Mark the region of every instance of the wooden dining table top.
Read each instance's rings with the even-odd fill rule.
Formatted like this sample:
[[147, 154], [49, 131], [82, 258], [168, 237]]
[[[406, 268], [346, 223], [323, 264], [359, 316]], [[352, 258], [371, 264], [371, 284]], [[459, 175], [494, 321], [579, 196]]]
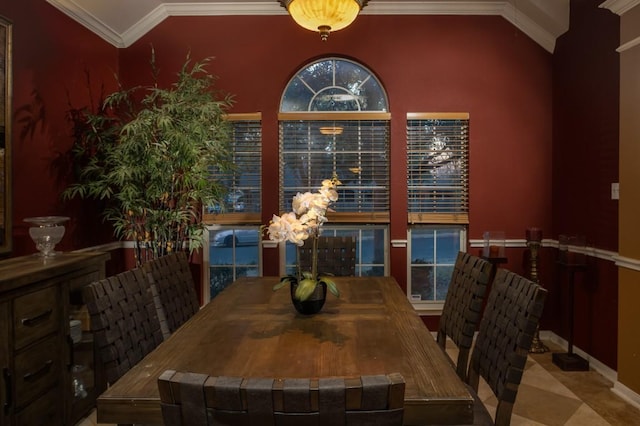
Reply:
[[295, 378], [303, 377], [352, 376], [399, 372], [405, 379], [405, 425], [472, 423], [473, 399], [467, 389], [393, 277], [342, 277], [334, 279], [342, 293], [338, 299], [329, 293], [321, 313], [309, 316], [298, 315], [291, 302], [288, 287], [273, 292], [272, 287], [280, 279], [276, 277], [239, 278], [207, 304], [154, 350], [105, 391], [97, 400], [97, 418], [99, 423], [163, 423], [156, 379], [167, 369], [195, 372], [218, 376]]

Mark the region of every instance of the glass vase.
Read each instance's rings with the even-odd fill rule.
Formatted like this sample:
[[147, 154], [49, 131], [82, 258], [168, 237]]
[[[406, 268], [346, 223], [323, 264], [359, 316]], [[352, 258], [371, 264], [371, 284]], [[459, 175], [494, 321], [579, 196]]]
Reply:
[[56, 244], [60, 242], [65, 232], [64, 222], [68, 221], [70, 217], [58, 216], [43, 216], [37, 217], [24, 218], [24, 221], [31, 224], [29, 231], [29, 235], [34, 242], [38, 251], [37, 255], [44, 258], [52, 257], [58, 254], [54, 249]]

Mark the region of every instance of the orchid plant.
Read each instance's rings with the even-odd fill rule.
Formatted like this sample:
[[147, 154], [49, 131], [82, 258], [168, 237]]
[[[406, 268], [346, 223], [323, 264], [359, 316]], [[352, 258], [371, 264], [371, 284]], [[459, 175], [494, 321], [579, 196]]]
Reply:
[[279, 283], [272, 289], [277, 290], [289, 283], [298, 282], [294, 297], [301, 301], [307, 300], [313, 293], [318, 283], [323, 281], [331, 293], [339, 298], [339, 291], [334, 281], [325, 275], [318, 277], [317, 264], [317, 241], [323, 224], [328, 221], [326, 215], [327, 211], [334, 211], [329, 207], [338, 200], [337, 186], [342, 184], [335, 175], [330, 179], [322, 180], [322, 185], [317, 192], [296, 193], [292, 201], [292, 211], [279, 216], [274, 214], [267, 228], [270, 241], [283, 242], [287, 241], [296, 244], [298, 248], [304, 245], [306, 240], [312, 239], [312, 262], [311, 271], [301, 271], [298, 262], [298, 276], [284, 276]]

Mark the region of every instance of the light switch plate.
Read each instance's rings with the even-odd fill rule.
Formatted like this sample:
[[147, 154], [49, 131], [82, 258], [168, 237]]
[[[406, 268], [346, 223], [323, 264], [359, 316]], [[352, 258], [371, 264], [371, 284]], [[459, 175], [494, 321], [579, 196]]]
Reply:
[[611, 186], [611, 199], [614, 200], [619, 200], [619, 183], [612, 183]]

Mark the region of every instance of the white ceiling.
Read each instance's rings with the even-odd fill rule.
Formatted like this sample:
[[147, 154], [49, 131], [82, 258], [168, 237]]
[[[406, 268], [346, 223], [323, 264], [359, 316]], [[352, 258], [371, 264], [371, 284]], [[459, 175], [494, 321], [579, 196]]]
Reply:
[[[129, 46], [169, 16], [271, 15], [285, 15], [286, 11], [277, 0], [237, 0], [233, 1], [213, 0], [46, 0], [51, 4], [113, 45], [120, 48]], [[554, 51], [556, 38], [565, 32], [569, 25], [569, 0], [424, 0], [370, 0], [367, 6], [362, 10], [361, 14], [401, 15], [498, 15], [505, 18], [550, 52]]]

